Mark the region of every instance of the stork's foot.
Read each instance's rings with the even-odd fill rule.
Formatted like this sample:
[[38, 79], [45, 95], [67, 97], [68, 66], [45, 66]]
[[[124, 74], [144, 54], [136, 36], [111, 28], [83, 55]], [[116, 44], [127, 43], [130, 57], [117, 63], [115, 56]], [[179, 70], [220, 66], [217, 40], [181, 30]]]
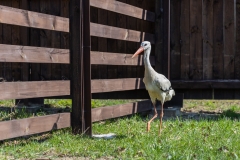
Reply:
[[151, 131], [150, 130], [150, 126], [151, 126], [149, 122], [147, 124], [147, 132]]

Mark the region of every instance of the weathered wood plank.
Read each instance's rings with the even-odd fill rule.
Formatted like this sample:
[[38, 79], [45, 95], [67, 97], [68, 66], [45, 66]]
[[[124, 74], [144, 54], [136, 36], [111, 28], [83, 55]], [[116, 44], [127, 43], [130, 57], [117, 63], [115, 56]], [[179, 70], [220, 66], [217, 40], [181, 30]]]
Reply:
[[[0, 44], [2, 44], [3, 40], [3, 32], [2, 27], [3, 29], [3, 24], [0, 23]], [[3, 64], [4, 63], [0, 62], [0, 78], [3, 78]], [[0, 81], [2, 81], [1, 79]]]
[[94, 122], [108, 119], [121, 117], [122, 116], [130, 115], [141, 112], [150, 110], [152, 109], [151, 105], [151, 101], [139, 101], [141, 102], [129, 103], [120, 105], [105, 107], [101, 107], [93, 109], [92, 110], [92, 121]]
[[[92, 7], [90, 7], [90, 21], [94, 23], [98, 23], [98, 8]], [[96, 65], [92, 65], [91, 68], [91, 79], [99, 79], [98, 76], [98, 71], [100, 66]], [[98, 51], [98, 39], [100, 38], [92, 36], [91, 39], [91, 51]], [[91, 61], [92, 63], [92, 60]]]
[[[37, 64], [33, 63], [35, 64], [30, 64], [30, 69], [29, 73], [30, 77], [29, 80], [32, 81], [38, 81], [42, 80], [41, 73], [41, 64]], [[32, 46], [40, 46], [40, 30], [35, 28], [30, 28], [29, 39], [29, 45]], [[29, 10], [34, 10], [32, 11], [40, 12], [40, 1], [28, 1], [29, 5]], [[44, 104], [44, 99], [42, 98], [33, 98], [28, 100], [33, 104]]]
[[203, 77], [203, 68], [202, 63], [203, 65], [203, 58], [202, 60], [203, 55], [202, 50], [202, 14], [198, 14], [202, 12], [202, 1], [200, 1], [190, 0], [190, 32], [191, 30], [190, 39], [190, 79], [201, 80]]
[[203, 79], [212, 79], [212, 72], [213, 62], [212, 64], [213, 58], [213, 2], [214, 4], [213, 0], [203, 0], [203, 8], [202, 25], [203, 46]]
[[94, 7], [103, 9], [114, 12], [122, 14], [136, 18], [145, 20], [153, 22], [155, 21], [155, 15], [154, 13], [131, 5], [114, 0], [90, 0], [90, 5]]
[[[12, 69], [11, 67], [12, 73], [12, 77], [13, 81], [20, 81], [21, 79], [21, 63], [12, 63]], [[10, 44], [15, 45], [19, 45], [20, 43], [20, 38], [21, 40], [20, 33], [20, 27], [18, 26], [11, 26], [12, 28], [12, 35], [11, 39], [12, 37], [12, 43]], [[20, 6], [20, 1], [18, 0], [11, 0], [12, 4], [12, 7], [17, 8], [21, 7]]]
[[[127, 16], [126, 16], [122, 14], [117, 14], [116, 23], [117, 23], [117, 27], [124, 28], [126, 28], [127, 24], [126, 25]], [[119, 41], [118, 39], [117, 44], [117, 48], [119, 53], [126, 53], [126, 48], [127, 42], [125, 41]], [[118, 78], [124, 78], [125, 74], [126, 76], [127, 67], [128, 66], [118, 66]], [[122, 0], [121, 2], [126, 3], [126, 0]]]
[[25, 10], [13, 8], [1, 5], [0, 8], [0, 17], [1, 21], [0, 22], [3, 23], [15, 25], [21, 25], [21, 26], [37, 28], [52, 30], [65, 32], [69, 32], [69, 22], [68, 18], [66, 18], [50, 15]]
[[135, 90], [119, 91], [110, 92], [96, 93], [92, 93], [93, 100], [94, 99], [150, 99], [149, 95], [146, 89], [138, 89], [140, 90]]
[[142, 78], [126, 78], [124, 79], [112, 79], [96, 80], [92, 80], [92, 93], [104, 92], [121, 91], [127, 90], [144, 89], [145, 87], [145, 86], [143, 82]]
[[[60, 16], [63, 17], [69, 18], [69, 0], [63, 0], [63, 1], [61, 0], [61, 8], [60, 12], [61, 10]], [[69, 49], [69, 33], [63, 32], [61, 32], [61, 48], [64, 49]], [[69, 72], [69, 65], [65, 64], [62, 64], [61, 67], [61, 75], [62, 79], [66, 79], [64, 80], [70, 79]]]
[[171, 24], [170, 47], [171, 45], [171, 61], [170, 65], [171, 67], [170, 72], [170, 76], [172, 80], [175, 79], [180, 79], [181, 77], [181, 56], [180, 35], [180, 24], [181, 6], [181, 1], [177, 0], [172, 0], [171, 3]]
[[56, 96], [69, 95], [70, 93], [70, 82], [68, 81], [31, 81], [29, 82], [4, 82], [0, 83], [0, 92], [2, 93], [0, 97], [0, 99], [23, 99], [28, 98], [47, 97]]
[[156, 58], [155, 61], [156, 65], [155, 70], [160, 73], [162, 73], [162, 62], [163, 42], [163, 19], [162, 10], [163, 6], [162, 5], [162, 1], [158, 0], [156, 0], [155, 3], [155, 12], [157, 16], [156, 15], [155, 26], [155, 54]]
[[176, 80], [172, 80], [174, 81], [171, 81], [172, 87], [175, 89], [239, 89], [240, 87], [240, 80], [199, 80], [187, 81], [179, 80], [181, 81]]
[[6, 121], [0, 122], [0, 132], [1, 132], [0, 136], [0, 140], [4, 140], [14, 138], [36, 134], [50, 131], [58, 129], [70, 127], [70, 113], [58, 113], [60, 114], [55, 114], [44, 116], [29, 118], [28, 118], [17, 120]]
[[[65, 32], [69, 32], [69, 19], [67, 18], [60, 17], [34, 12], [18, 9], [4, 6], [0, 6], [0, 17], [1, 21], [0, 22], [3, 23], [15, 25], [20, 25], [22, 26], [38, 28], [52, 30]], [[94, 36], [124, 40], [139, 42], [142, 40], [147, 40], [152, 42], [150, 43], [154, 43], [154, 35], [147, 33], [142, 33], [137, 31], [112, 27], [107, 26], [93, 23], [91, 23], [91, 35]]]
[[[40, 46], [43, 47], [52, 47], [52, 42], [53, 42], [52, 40], [51, 31], [49, 30], [40, 30]], [[49, 63], [43, 64], [45, 63], [41, 64], [41, 72], [40, 77], [41, 75], [41, 80], [51, 80], [51, 64]], [[50, 5], [51, 1], [39, 1], [40, 3], [40, 12], [45, 14], [49, 14], [50, 13], [52, 9]]]
[[[130, 54], [114, 53], [102, 52], [91, 51], [91, 64], [95, 64], [110, 65], [136, 65], [140, 66], [144, 65], [143, 58], [143, 56], [142, 55], [137, 57], [138, 58], [131, 59], [132, 54]], [[152, 56], [150, 58], [151, 65], [154, 66], [155, 66], [155, 58], [156, 57]]]
[[71, 71], [70, 74], [71, 78], [70, 82], [70, 91], [72, 99], [72, 105], [71, 120], [72, 132], [75, 134], [85, 134], [91, 136], [92, 134], [91, 109], [91, 75], [90, 52], [91, 47], [90, 36], [90, 7], [89, 0], [82, 1], [76, 0], [71, 0], [69, 9], [70, 19], [70, 67]]
[[[61, 48], [61, 32], [56, 32], [50, 31], [51, 41], [52, 41], [51, 44], [51, 48]], [[60, 80], [62, 79], [61, 72], [61, 64], [52, 64], [51, 67], [51, 80]], [[55, 1], [50, 1], [50, 5], [49, 10], [52, 12], [50, 13], [58, 16], [61, 16], [61, 5], [60, 1], [63, 1], [61, 0], [53, 0]]]
[[[106, 65], [98, 65], [97, 71], [97, 75], [98, 79], [105, 79], [109, 78], [107, 77], [108, 75], [107, 70], [108, 72], [108, 66]], [[106, 10], [98, 9], [98, 23], [101, 24], [107, 24], [108, 20], [108, 11]], [[98, 51], [103, 52], [107, 52], [108, 50], [107, 45], [108, 47], [107, 43], [108, 45], [108, 40], [106, 38], [98, 37]]]
[[189, 79], [190, 65], [190, 28], [190, 0], [181, 0], [181, 10], [180, 25], [181, 31], [180, 29], [181, 35], [181, 79], [185, 79], [185, 80]]
[[69, 50], [65, 49], [46, 48], [42, 47], [19, 46], [17, 45], [8, 45], [0, 44], [0, 62], [15, 62], [34, 63], [69, 63]]
[[[132, 17], [127, 17], [126, 22], [126, 28], [133, 30], [137, 30], [137, 19]], [[137, 71], [135, 66], [133, 66], [129, 67], [131, 66], [127, 67], [127, 74], [125, 76], [128, 78], [136, 78]], [[126, 46], [127, 52], [131, 53], [135, 53], [136, 51], [140, 46], [139, 44], [135, 43], [127, 43]], [[126, 0], [126, 3], [136, 6], [136, 5], [138, 2], [134, 0]], [[144, 40], [140, 40], [140, 44], [142, 41]]]
[[[110, 26], [116, 26], [117, 28], [117, 13], [113, 12], [108, 12], [107, 15], [108, 13], [107, 20], [107, 25]], [[107, 78], [110, 79], [114, 79], [119, 77], [117, 77], [118, 75], [118, 67], [116, 66], [108, 66], [107, 72], [108, 76]], [[107, 48], [108, 52], [118, 52], [117, 47], [117, 40], [115, 39], [107, 39]]]
[[95, 36], [99, 37], [115, 39], [123, 40], [137, 42], [145, 41], [145, 40], [149, 41], [153, 44], [155, 43], [154, 39], [154, 35], [152, 34], [139, 32], [139, 31], [132, 30], [119, 28], [117, 27], [113, 27], [99, 24], [91, 23], [91, 36]]
[[214, 27], [213, 36], [213, 75], [212, 79], [223, 79], [224, 75], [223, 49], [224, 45], [223, 36], [223, 0], [215, 0], [213, 4], [213, 29]]
[[[1, 134], [0, 136], [0, 140], [4, 140], [23, 136], [27, 136], [35, 134], [37, 134], [54, 130], [59, 129], [70, 127], [70, 113], [58, 113], [60, 114], [55, 114], [44, 116], [28, 118], [17, 120], [6, 121], [0, 122], [0, 130]], [[152, 109], [151, 105], [151, 101], [147, 100], [148, 101], [142, 101], [133, 103], [129, 103], [120, 105], [103, 107], [92, 109], [92, 121], [95, 122], [109, 119], [114, 118], [116, 118], [141, 112], [147, 111]]]
[[224, 24], [224, 79], [234, 79], [234, 60], [235, 52], [236, 44], [235, 46], [236, 38], [236, 14], [235, 10], [236, 2], [235, 0], [231, 0], [227, 1], [224, 1]]
[[[20, 37], [21, 35], [20, 41], [21, 41], [20, 45], [27, 46], [29, 46], [30, 42], [29, 44], [29, 28], [25, 27], [21, 27], [20, 30]], [[27, 81], [29, 80], [30, 66], [28, 63], [21, 63], [21, 81]], [[29, 6], [28, 0], [21, 0], [20, 3], [20, 8], [23, 9], [28, 10]], [[28, 104], [28, 99], [23, 99], [25, 100], [16, 100], [16, 104], [21, 104], [21, 103], [25, 105], [26, 107]]]
[[[236, 0], [236, 45], [235, 60], [235, 69], [234, 67], [235, 73], [235, 77], [236, 79], [240, 79], [240, 0]], [[236, 95], [237, 93], [239, 98], [240, 96], [240, 92], [238, 91], [236, 91]]]
[[[8, 45], [0, 44], [0, 62], [12, 62], [33, 63], [60, 63], [69, 64], [69, 50], [67, 49], [45, 48], [43, 47], [17, 46], [19, 45]], [[134, 59], [131, 58], [132, 54], [116, 53], [103, 52], [91, 51], [91, 64], [108, 65], [136, 65], [140, 66], [144, 65], [143, 60], [143, 56], [139, 56], [138, 58], [134, 58]], [[150, 61], [153, 67], [155, 64], [155, 57], [151, 55], [150, 60]]]
[[[12, 26], [10, 25], [3, 25], [2, 31], [3, 33], [3, 44], [12, 44]], [[3, 66], [3, 78], [7, 81], [11, 81], [13, 80], [12, 73], [12, 63], [4, 63]], [[1, 2], [4, 4], [2, 5], [10, 6], [12, 5], [11, 0], [7, 0], [9, 1], [5, 1]]]
[[161, 65], [162, 63], [162, 69], [163, 69], [161, 73], [167, 77], [169, 80], [170, 78], [170, 60], [170, 37], [170, 29], [171, 31], [170, 24], [170, 1], [168, 0], [164, 0], [162, 1], [163, 7], [163, 40], [163, 45], [162, 60]]

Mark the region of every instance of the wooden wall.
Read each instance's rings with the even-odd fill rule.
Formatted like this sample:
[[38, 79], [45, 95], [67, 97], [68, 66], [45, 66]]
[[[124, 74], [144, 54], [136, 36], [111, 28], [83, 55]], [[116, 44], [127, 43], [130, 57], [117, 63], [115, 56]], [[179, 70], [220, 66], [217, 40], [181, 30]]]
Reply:
[[[240, 76], [240, 51], [239, 47], [240, 37], [239, 30], [240, 4], [240, 0], [204, 0], [200, 1], [190, 0], [171, 0], [171, 28], [170, 77], [174, 89], [179, 93], [184, 93], [186, 98], [211, 99], [209, 98], [226, 99], [235, 99], [240, 98], [240, 94], [238, 85]], [[0, 43], [3, 44], [69, 49], [69, 33], [43, 29], [31, 28], [17, 26], [0, 23]], [[14, 82], [19, 81], [38, 81], [61, 80], [70, 80], [69, 64], [41, 63], [17, 63], [0, 61], [0, 81]], [[155, 28], [155, 23], [126, 15], [91, 6], [91, 21], [92, 23], [105, 25], [149, 33], [155, 35], [156, 29], [161, 30], [161, 28]], [[69, 18], [69, 0], [1, 0], [0, 5], [7, 6]], [[114, 65], [112, 61], [111, 65], [92, 63], [92, 80], [105, 79], [138, 78], [143, 77], [144, 69], [143, 65], [118, 65]], [[132, 54], [138, 49], [140, 43], [136, 42], [92, 36], [91, 39], [92, 52], [97, 51], [95, 55], [95, 60], [99, 59], [97, 54], [101, 52]], [[101, 93], [93, 93], [93, 98], [148, 98], [148, 95], [144, 88], [139, 90], [121, 91]], [[155, 0], [118, 0], [120, 1], [155, 13]], [[155, 52], [155, 46], [153, 43], [152, 50], [152, 56], [160, 51]], [[219, 87], [212, 87], [221, 80], [222, 85], [216, 85]], [[161, 12], [156, 18], [162, 17]], [[206, 84], [201, 87], [203, 81]], [[102, 55], [98, 55], [100, 60]]]
[[[5, 24], [0, 24], [0, 31], [1, 37], [0, 42], [1, 44], [30, 46], [54, 48], [69, 49], [69, 33], [43, 29], [23, 27]], [[69, 64], [39, 63], [22, 63], [0, 62], [0, 75], [6, 82], [25, 81], [39, 81], [62, 80], [70, 80], [69, 69]], [[143, 32], [154, 34], [155, 30], [154, 22], [142, 20], [141, 14], [139, 18], [132, 17], [103, 9], [97, 8], [91, 6], [90, 10], [91, 14], [91, 22], [104, 25], [126, 29], [140, 31], [142, 35]], [[1, 0], [0, 5], [13, 7], [41, 13], [69, 18], [69, 0], [9, 0]], [[144, 71], [143, 65], [117, 65], [117, 61], [115, 65], [100, 65], [97, 63], [92, 65], [91, 74], [93, 80], [102, 79], [133, 78], [138, 78], [143, 77]], [[100, 52], [132, 54], [139, 48], [141, 42], [136, 42], [113, 39], [91, 36], [91, 43], [92, 51], [100, 51], [98, 58], [95, 54], [96, 59], [101, 58]], [[148, 95], [144, 89], [137, 91], [120, 91], [112, 93], [99, 93], [93, 94], [93, 98], [137, 98], [138, 96], [142, 98], [148, 98]], [[154, 13], [155, 9], [154, 5], [156, 0], [119, 0], [121, 2], [150, 11]], [[154, 55], [154, 43], [152, 49], [152, 55]], [[37, 103], [41, 103], [43, 101], [38, 98]]]
[[[239, 46], [239, 30], [240, 26], [239, 22], [240, 14], [239, 0], [235, 1], [236, 0], [204, 0], [200, 1], [192, 0], [171, 0], [171, 80], [202, 81], [209, 80], [217, 82], [219, 80], [234, 80], [240, 78], [240, 68], [239, 57], [240, 53]], [[210, 86], [209, 89], [205, 88], [204, 90], [194, 90], [189, 88], [181, 91], [185, 93], [185, 98], [195, 98], [204, 99], [206, 98], [229, 99], [239, 98], [239, 88], [219, 89], [215, 88], [213, 92]]]

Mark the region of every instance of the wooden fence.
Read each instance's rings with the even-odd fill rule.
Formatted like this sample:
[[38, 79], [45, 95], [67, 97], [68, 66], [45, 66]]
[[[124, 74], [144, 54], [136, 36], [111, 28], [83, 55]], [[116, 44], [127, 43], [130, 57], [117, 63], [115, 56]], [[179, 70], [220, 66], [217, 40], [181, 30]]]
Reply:
[[174, 88], [176, 88], [178, 92], [184, 92], [184, 98], [195, 99], [240, 99], [240, 93], [239, 80], [240, 78], [240, 63], [239, 58], [240, 52], [239, 48], [240, 30], [240, 9], [240, 0], [201, 0], [197, 1], [193, 0], [183, 0], [179, 1], [175, 0], [171, 0], [171, 58], [170, 75]]
[[[41, 122], [44, 117], [39, 117], [18, 121], [1, 122], [0, 124], [9, 136], [0, 138], [4, 139], [47, 131], [52, 129], [70, 126], [70, 116], [73, 125], [86, 129], [91, 126], [91, 122], [122, 116], [150, 109], [149, 101], [134, 103], [112, 107], [107, 107], [89, 110], [89, 103], [91, 98], [106, 99], [145, 99], [149, 98], [142, 82], [144, 71], [142, 56], [131, 60], [131, 56], [139, 46], [141, 41], [147, 40], [152, 43], [151, 63], [157, 71], [169, 77], [177, 94], [184, 93], [184, 98], [203, 99], [240, 99], [240, 65], [239, 60], [240, 54], [239, 45], [240, 11], [240, 0], [204, 0], [200, 1], [190, 0], [117, 0], [92, 0], [88, 1], [62, 0], [1, 0], [0, 5], [0, 83], [1, 99], [29, 99], [25, 102], [43, 103], [43, 99], [49, 97], [62, 97], [75, 99], [71, 116], [67, 113], [49, 116], [49, 124], [45, 126]], [[82, 15], [82, 10], [87, 13], [89, 8], [81, 8], [80, 2], [89, 3], [90, 7], [90, 17]], [[86, 113], [91, 116], [84, 115], [91, 119], [86, 122], [81, 117], [81, 113]], [[9, 134], [16, 125], [20, 131], [15, 134]], [[71, 91], [75, 93], [75, 98], [69, 96]], [[91, 45], [87, 43], [91, 35]], [[84, 55], [88, 60], [83, 61]], [[91, 72], [86, 71], [91, 67]], [[78, 108], [82, 105], [86, 108]], [[75, 89], [72, 84], [77, 85]], [[88, 96], [86, 101], [84, 95]], [[88, 25], [81, 25], [83, 22]], [[79, 65], [84, 63], [84, 67]], [[75, 8], [69, 11], [71, 7]]]
[[[81, 27], [81, 23], [88, 20], [87, 17], [77, 18], [76, 14], [80, 12], [76, 10], [70, 12], [73, 16], [69, 23], [69, 8], [77, 7], [81, 8], [79, 1], [57, 0], [52, 1], [24, 0], [5, 0], [0, 2], [0, 38], [0, 76], [2, 80], [0, 87], [1, 94], [0, 99], [28, 99], [29, 102], [38, 103], [42, 103], [43, 97], [70, 96], [70, 77], [72, 76], [71, 82], [78, 85], [77, 81], [86, 86], [86, 70], [80, 74], [84, 76], [76, 76], [81, 66], [75, 61], [77, 54], [75, 54], [80, 47], [77, 43], [85, 34], [74, 27]], [[143, 72], [143, 64], [142, 57], [131, 59], [131, 56], [139, 46], [141, 41], [146, 40], [150, 41], [153, 45], [153, 52], [151, 58], [152, 65], [155, 66], [154, 48], [155, 40], [154, 31], [155, 23], [155, 0], [147, 1], [124, 0], [120, 1], [110, 0], [90, 0], [90, 15], [91, 23], [89, 23], [91, 40], [91, 50], [90, 54], [91, 62], [91, 92], [94, 98], [148, 98], [145, 88], [142, 82]], [[49, 130], [62, 128], [70, 126], [70, 116], [72, 126], [86, 130], [92, 124], [84, 121], [81, 114], [90, 108], [80, 108], [79, 104], [86, 104], [90, 99], [84, 99], [80, 93], [87, 90], [75, 91], [84, 87], [77, 88], [72, 85], [72, 90], [73, 106], [72, 113], [66, 113], [26, 119], [9, 121], [0, 123], [2, 129], [0, 140], [49, 131]], [[127, 115], [143, 111], [149, 110], [151, 105], [150, 101], [144, 101], [140, 102], [132, 103], [122, 105], [98, 108], [90, 111], [92, 115], [91, 122]], [[71, 35], [72, 29], [72, 40], [69, 41], [69, 31]], [[78, 105], [74, 103], [74, 99], [78, 99]], [[70, 60], [73, 72], [69, 68]], [[70, 52], [76, 57], [70, 57]], [[44, 125], [46, 120], [49, 125]], [[74, 96], [80, 96], [80, 98], [74, 98]]]

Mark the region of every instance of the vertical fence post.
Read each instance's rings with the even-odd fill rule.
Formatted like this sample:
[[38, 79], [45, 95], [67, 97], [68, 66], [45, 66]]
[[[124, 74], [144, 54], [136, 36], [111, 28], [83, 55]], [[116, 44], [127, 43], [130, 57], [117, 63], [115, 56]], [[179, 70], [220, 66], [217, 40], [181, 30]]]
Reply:
[[83, 0], [83, 20], [83, 28], [82, 32], [83, 36], [83, 44], [82, 49], [84, 61], [83, 60], [84, 66], [84, 107], [85, 105], [84, 111], [85, 123], [86, 131], [88, 135], [92, 135], [92, 119], [91, 112], [92, 114], [91, 101], [92, 97], [91, 96], [91, 60], [90, 53], [91, 49], [90, 24], [90, 0]]
[[90, 52], [90, 23], [89, 12], [90, 8], [89, 4], [89, 0], [70, 0], [70, 6], [69, 10], [70, 14], [70, 66], [71, 82], [70, 86], [72, 101], [71, 123], [73, 134], [86, 134], [91, 136], [92, 132], [91, 111], [91, 83]]

